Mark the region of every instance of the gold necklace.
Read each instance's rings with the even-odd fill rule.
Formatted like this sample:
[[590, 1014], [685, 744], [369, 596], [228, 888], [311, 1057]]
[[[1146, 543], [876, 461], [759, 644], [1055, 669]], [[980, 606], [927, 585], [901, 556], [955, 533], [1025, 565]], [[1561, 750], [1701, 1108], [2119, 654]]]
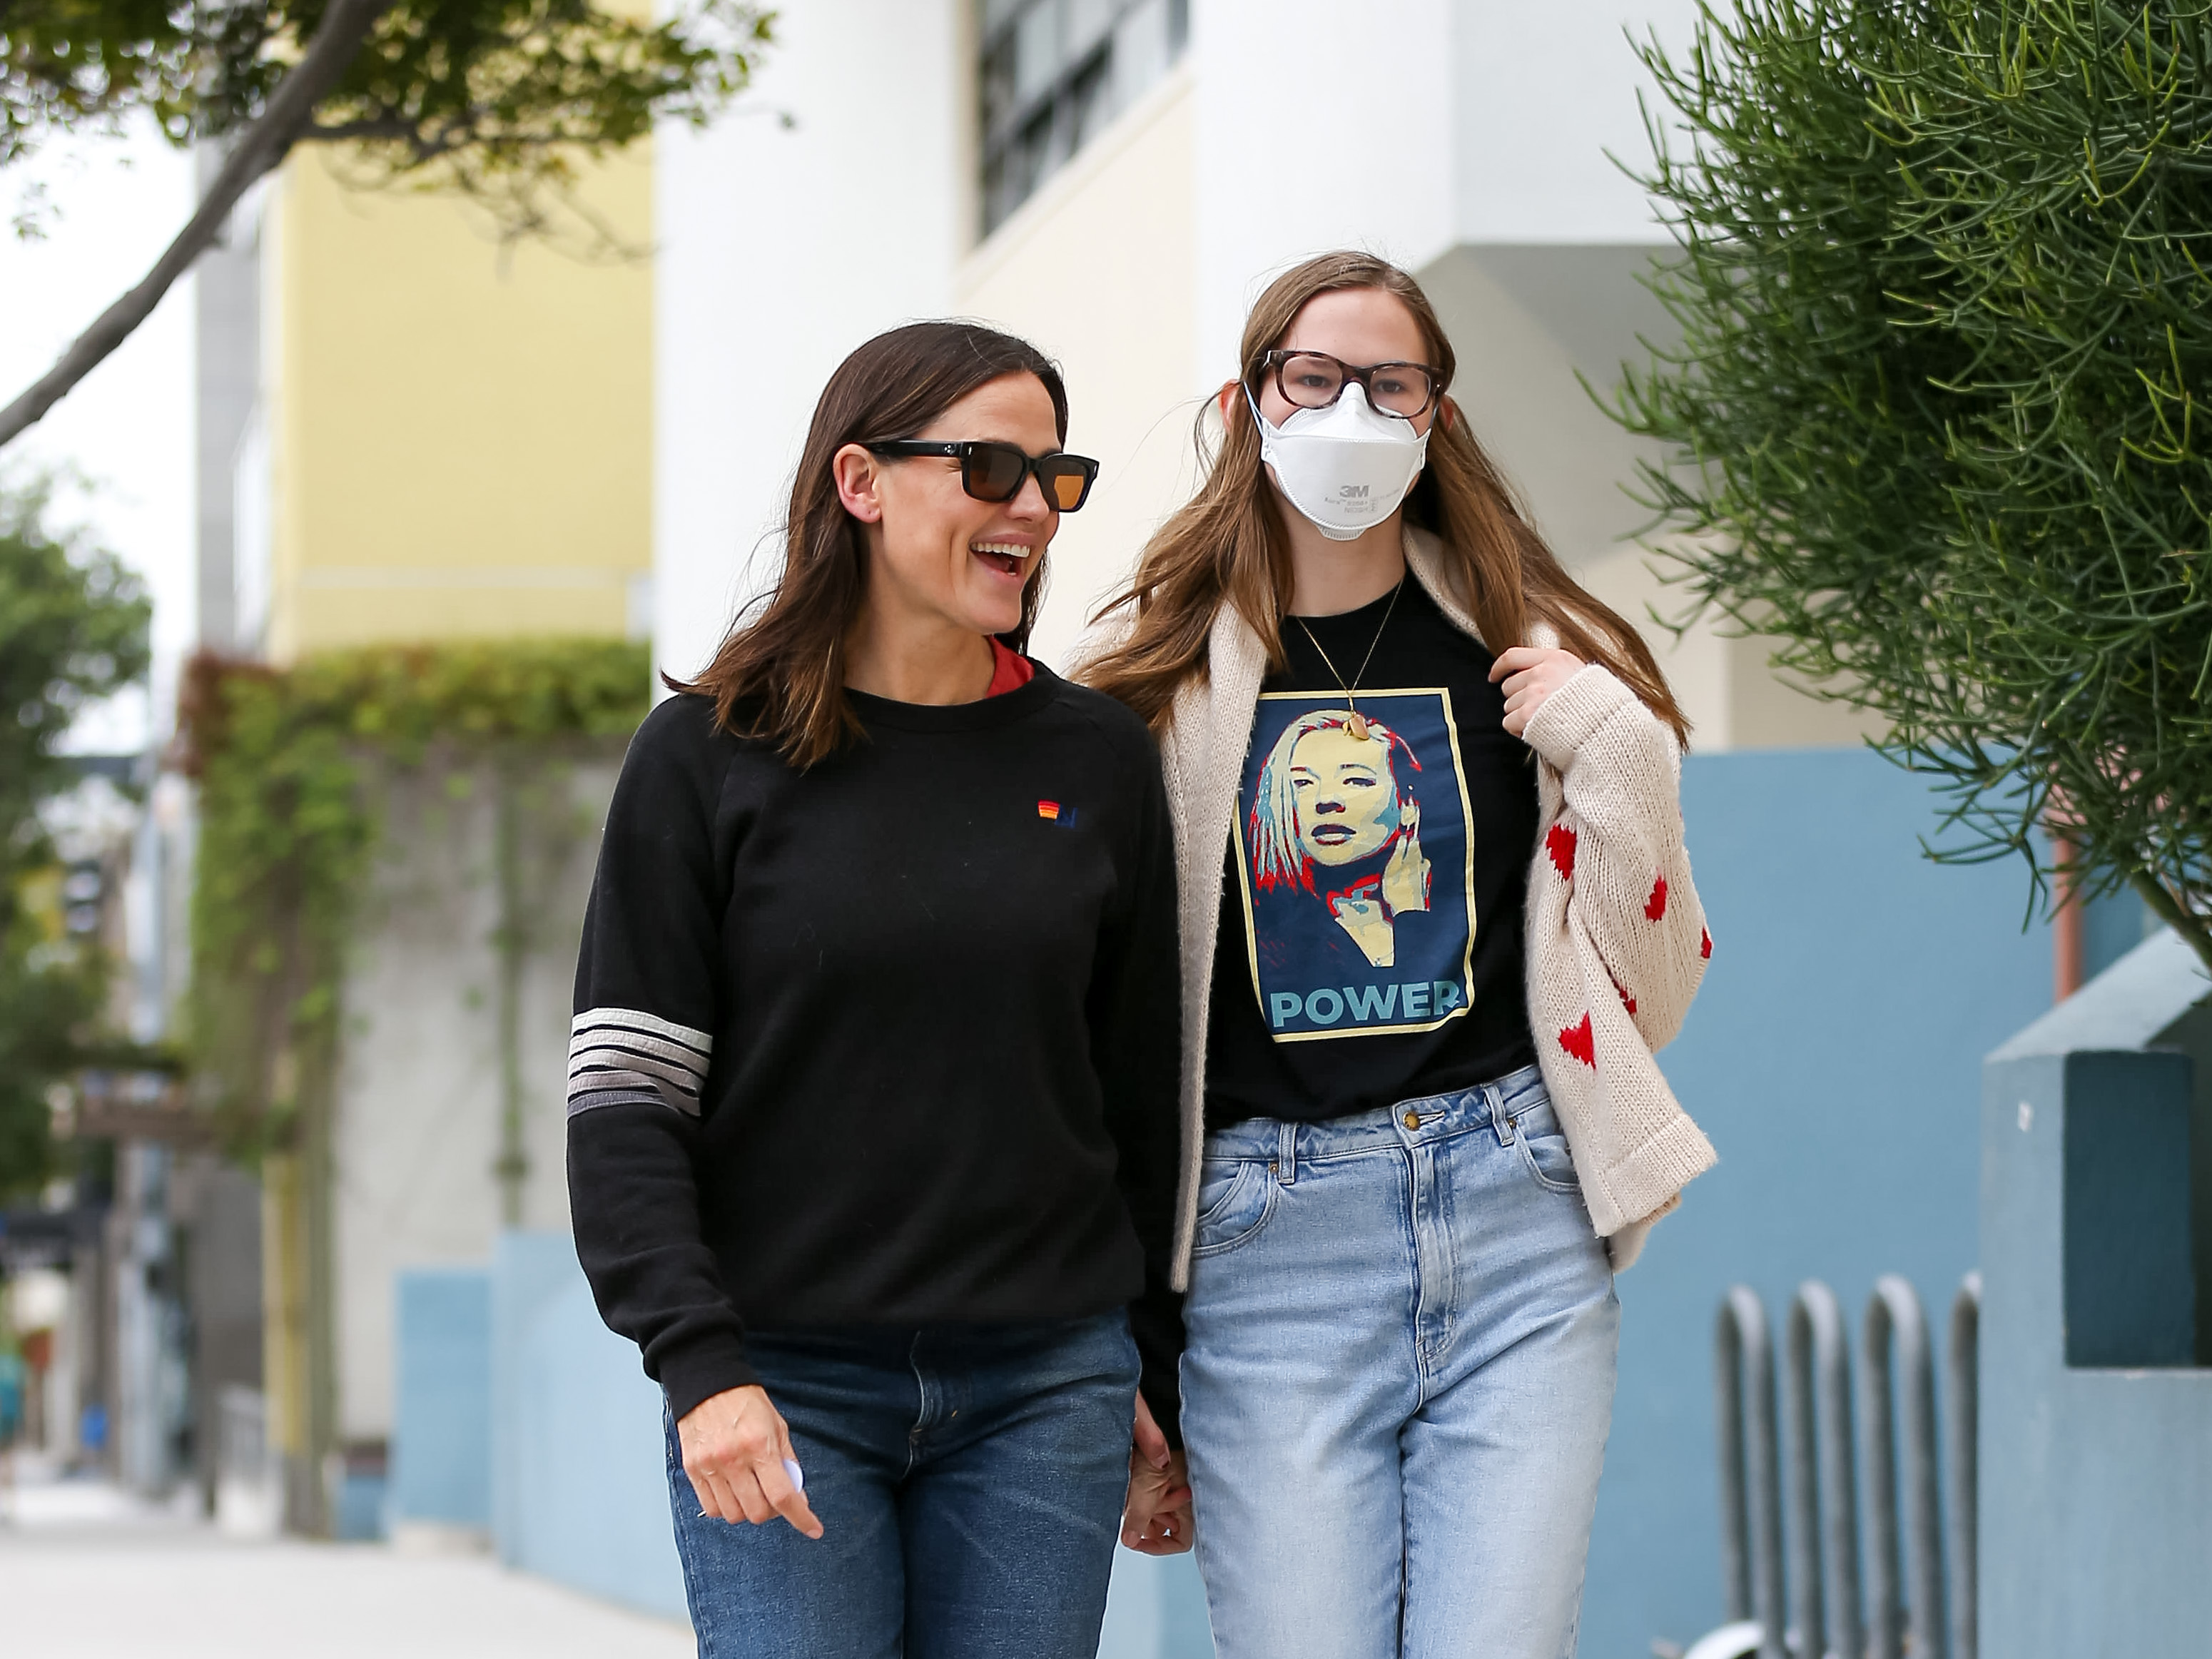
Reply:
[[1346, 682], [1303, 617], [1292, 616], [1343, 690], [1351, 714], [1348, 728], [1355, 741], [1365, 742], [1369, 736], [1369, 723], [1358, 709], [1354, 690], [1358, 681], [1363, 678], [1390, 619], [1407, 579], [1402, 574], [1400, 582], [1393, 590], [1389, 604], [1363, 659], [1351, 683]]

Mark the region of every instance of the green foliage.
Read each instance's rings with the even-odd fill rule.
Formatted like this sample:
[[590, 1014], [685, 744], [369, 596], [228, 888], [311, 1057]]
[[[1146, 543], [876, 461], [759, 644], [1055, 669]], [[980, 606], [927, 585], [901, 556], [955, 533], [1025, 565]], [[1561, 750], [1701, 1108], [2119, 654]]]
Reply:
[[39, 805], [72, 781], [67, 762], [54, 752], [78, 710], [141, 678], [147, 665], [149, 608], [133, 576], [110, 554], [45, 526], [50, 497], [45, 486], [0, 491], [0, 1198], [18, 1197], [52, 1173], [47, 1091], [95, 1052], [108, 965], [94, 947], [70, 938], [62, 928], [58, 866], [37, 816]]
[[236, 1149], [248, 1153], [290, 1146], [301, 1114], [328, 1085], [336, 1055], [347, 942], [379, 832], [364, 762], [420, 767], [434, 752], [545, 758], [579, 740], [628, 734], [651, 705], [649, 654], [643, 645], [593, 640], [545, 640], [367, 648], [320, 654], [284, 671], [204, 657], [191, 665], [179, 707], [185, 767], [200, 780], [200, 828], [193, 902], [191, 1043], [196, 1091]]
[[[573, 181], [576, 155], [602, 156], [648, 134], [656, 118], [702, 123], [742, 90], [769, 38], [773, 14], [742, 0], [688, 0], [656, 23], [646, 7], [612, 9], [586, 0], [393, 0], [303, 138], [361, 141], [378, 183], [409, 175], [459, 188], [486, 201], [512, 231], [543, 228], [548, 200]], [[51, 133], [112, 125], [132, 110], [149, 112], [174, 143], [233, 137], [255, 121], [328, 9], [328, 0], [247, 0], [213, 6], [178, 0], [0, 0], [0, 167], [27, 155]]]
[[1939, 779], [1950, 806], [1940, 859], [2035, 858], [2039, 825], [2071, 841], [2074, 874], [2091, 893], [2130, 882], [2212, 962], [2212, 449], [2197, 404], [2212, 375], [2212, 3], [2117, 5], [2087, 0], [1740, 0], [1725, 20], [1710, 7], [1682, 61], [1646, 51], [1676, 121], [1653, 128], [1658, 161], [1647, 185], [1667, 210], [1679, 248], [1652, 283], [1682, 328], [1682, 343], [1625, 384], [1620, 418], [1674, 447], [1672, 464], [1646, 471], [1654, 502], [1686, 538], [1680, 573], [1694, 605], [1782, 641], [1777, 661], [1891, 723], [1887, 753]]
[[14, 936], [0, 951], [0, 1201], [26, 1198], [58, 1171], [47, 1091], [93, 1057], [97, 1025], [107, 993], [107, 963], [94, 952], [45, 939], [35, 911], [27, 917], [21, 909], [11, 920], [10, 933], [33, 933], [28, 947], [20, 949]]
[[105, 698], [143, 677], [148, 665], [150, 608], [135, 576], [112, 554], [43, 527], [51, 504], [48, 487], [36, 483], [18, 491], [0, 489], [0, 837], [27, 835], [37, 801], [66, 786], [70, 769], [54, 749], [84, 704]]

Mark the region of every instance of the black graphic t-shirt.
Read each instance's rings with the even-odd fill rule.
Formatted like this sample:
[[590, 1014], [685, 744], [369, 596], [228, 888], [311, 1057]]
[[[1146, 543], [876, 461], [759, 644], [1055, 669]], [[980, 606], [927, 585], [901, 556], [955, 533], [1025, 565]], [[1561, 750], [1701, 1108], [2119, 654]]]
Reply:
[[[1523, 979], [1522, 906], [1539, 817], [1533, 752], [1503, 729], [1504, 693], [1487, 679], [1493, 655], [1454, 626], [1410, 576], [1399, 595], [1343, 615], [1286, 621], [1282, 638], [1290, 668], [1264, 682], [1245, 760], [1230, 848], [1212, 984], [1206, 1087], [1206, 1121], [1214, 1127], [1255, 1116], [1315, 1121], [1471, 1086], [1533, 1062]], [[1358, 684], [1357, 720], [1321, 650]]]

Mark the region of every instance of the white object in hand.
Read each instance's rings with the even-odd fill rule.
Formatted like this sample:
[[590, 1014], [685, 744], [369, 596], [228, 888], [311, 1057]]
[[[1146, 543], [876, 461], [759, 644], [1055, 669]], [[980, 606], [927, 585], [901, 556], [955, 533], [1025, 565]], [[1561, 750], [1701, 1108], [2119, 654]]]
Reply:
[[805, 1485], [804, 1476], [800, 1466], [794, 1459], [786, 1458], [782, 1460], [783, 1468], [794, 1489], [803, 1492]]

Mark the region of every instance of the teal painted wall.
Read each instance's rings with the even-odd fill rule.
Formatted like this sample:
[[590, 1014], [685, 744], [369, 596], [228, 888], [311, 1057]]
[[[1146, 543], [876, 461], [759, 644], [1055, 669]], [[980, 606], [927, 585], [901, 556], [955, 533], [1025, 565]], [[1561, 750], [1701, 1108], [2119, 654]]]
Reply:
[[491, 1288], [489, 1273], [481, 1267], [407, 1270], [396, 1275], [394, 1428], [392, 1439], [390, 1509], [392, 1523], [424, 1522], [488, 1533], [491, 1517]]
[[1589, 1566], [1580, 1650], [1584, 1659], [1650, 1659], [1655, 1638], [1685, 1646], [1722, 1621], [1711, 1352], [1714, 1308], [1731, 1282], [1753, 1285], [1778, 1322], [1801, 1279], [1826, 1279], [1856, 1320], [1879, 1273], [1903, 1273], [1939, 1322], [1964, 1273], [1977, 1265], [1979, 1066], [1983, 1055], [2049, 1005], [2051, 937], [2040, 923], [2023, 933], [2027, 884], [2019, 864], [1938, 867], [1919, 851], [1937, 824], [1927, 785], [1865, 751], [1819, 750], [1691, 757], [1682, 783], [1689, 847], [1716, 952], [1683, 1034], [1660, 1058], [1678, 1095], [1717, 1147], [1720, 1165], [1698, 1181], [1619, 1285], [1624, 1311], [1620, 1387]]
[[661, 1394], [641, 1370], [636, 1348], [602, 1324], [566, 1232], [508, 1232], [500, 1239], [492, 1268], [492, 1506], [494, 1541], [502, 1562], [650, 1613], [688, 1622], [665, 1484]]

